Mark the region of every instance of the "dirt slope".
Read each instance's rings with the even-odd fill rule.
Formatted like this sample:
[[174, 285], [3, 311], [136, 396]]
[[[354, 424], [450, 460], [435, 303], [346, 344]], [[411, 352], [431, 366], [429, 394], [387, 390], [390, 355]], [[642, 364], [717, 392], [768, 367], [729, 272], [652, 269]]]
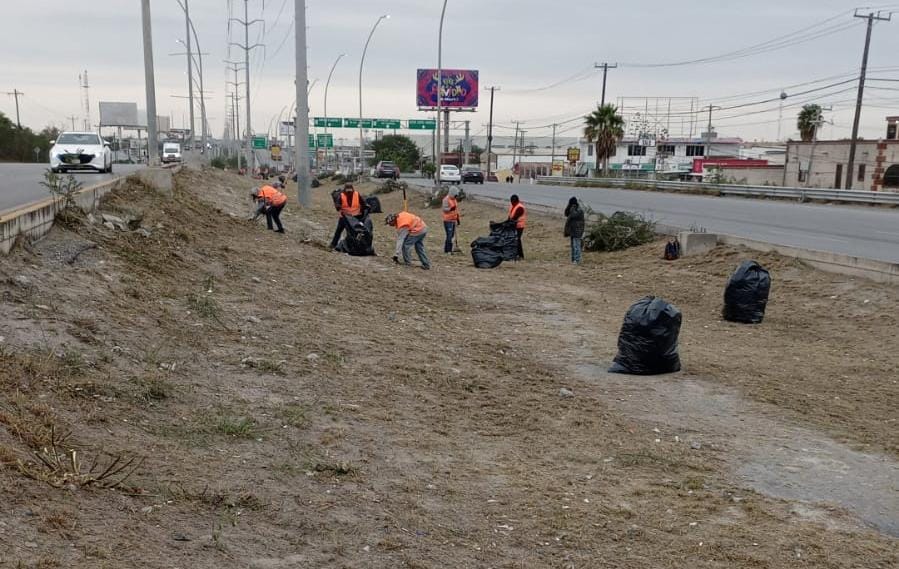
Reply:
[[[0, 567], [796, 567], [891, 567], [899, 563], [896, 539], [865, 527], [851, 507], [783, 501], [751, 491], [737, 469], [747, 461], [746, 436], [681, 426], [657, 397], [661, 384], [615, 383], [599, 371], [613, 358], [617, 329], [627, 305], [646, 293], [662, 294], [685, 312], [681, 354], [687, 371], [666, 380], [669, 385], [708, 384], [744, 399], [747, 416], [827, 437], [894, 458], [897, 390], [896, 290], [818, 273], [775, 256], [759, 258], [775, 272], [775, 291], [764, 327], [742, 328], [718, 321], [722, 280], [744, 255], [728, 249], [670, 266], [657, 261], [658, 246], [615, 255], [588, 255], [586, 267], [568, 267], [558, 220], [533, 216], [526, 244], [530, 260], [484, 273], [472, 269], [468, 258], [440, 256], [441, 230], [436, 209], [425, 211], [434, 270], [402, 269], [390, 263], [391, 235], [379, 224], [376, 249], [387, 257], [356, 259], [325, 251], [335, 217], [321, 189], [311, 211], [286, 210], [286, 237], [247, 223], [246, 181], [224, 174], [184, 172], [172, 199], [136, 185], [108, 199], [103, 208], [143, 228], [128, 232], [79, 221], [0, 262]], [[462, 246], [502, 213], [487, 204], [465, 204]], [[134, 457], [136, 470], [112, 489], [130, 469], [93, 481], [117, 459], [116, 469]], [[383, 196], [386, 208], [399, 208], [400, 195]], [[422, 197], [412, 197], [411, 208], [421, 212]], [[77, 474], [67, 451], [76, 450]], [[563, 386], [576, 396], [559, 397]]]

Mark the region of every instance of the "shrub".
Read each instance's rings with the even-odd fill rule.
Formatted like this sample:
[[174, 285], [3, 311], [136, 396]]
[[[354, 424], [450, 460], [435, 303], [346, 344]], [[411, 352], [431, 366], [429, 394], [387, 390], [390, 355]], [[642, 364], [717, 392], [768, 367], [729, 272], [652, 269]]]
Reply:
[[378, 186], [372, 193], [372, 195], [378, 195], [392, 193], [396, 191], [401, 191], [408, 190], [408, 184], [405, 182], [401, 182], [391, 179], [387, 179], [387, 181]]
[[589, 225], [584, 237], [584, 248], [589, 251], [618, 251], [651, 242], [655, 239], [655, 222], [646, 219], [643, 215], [630, 212], [617, 212], [610, 216], [598, 214], [598, 218]]
[[[432, 191], [430, 196], [426, 204], [427, 208], [438, 208], [442, 207], [442, 201], [449, 191], [449, 187], [446, 186], [442, 186], [437, 190]], [[457, 201], [464, 201], [467, 197], [463, 188], [459, 187], [459, 192], [456, 197]]]
[[44, 172], [44, 180], [40, 184], [48, 189], [52, 196], [60, 200], [62, 205], [62, 212], [68, 212], [79, 209], [75, 201], [75, 196], [83, 186], [81, 182], [77, 180], [70, 174], [65, 177], [63, 177], [49, 169]]

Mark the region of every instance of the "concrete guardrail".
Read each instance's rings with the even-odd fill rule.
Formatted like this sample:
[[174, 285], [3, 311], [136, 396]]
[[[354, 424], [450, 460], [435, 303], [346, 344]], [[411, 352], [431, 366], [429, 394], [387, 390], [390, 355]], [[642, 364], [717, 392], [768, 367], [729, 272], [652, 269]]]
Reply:
[[794, 199], [800, 201], [814, 200], [899, 206], [899, 192], [881, 191], [877, 192], [852, 190], [758, 186], [731, 184], [715, 184], [688, 182], [617, 178], [552, 177], [542, 176], [537, 178], [538, 184], [592, 187], [611, 187], [616, 188], [634, 186], [659, 190], [678, 191], [709, 191], [724, 195], [764, 198]]

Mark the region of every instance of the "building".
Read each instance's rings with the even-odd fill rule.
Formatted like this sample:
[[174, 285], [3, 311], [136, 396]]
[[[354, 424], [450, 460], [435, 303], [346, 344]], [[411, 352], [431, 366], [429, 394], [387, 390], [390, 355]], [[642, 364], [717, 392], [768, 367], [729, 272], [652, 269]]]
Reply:
[[[850, 148], [850, 140], [836, 140], [838, 141], [789, 142], [787, 146], [786, 163], [783, 184], [787, 186], [818, 188], [845, 188]], [[887, 117], [887, 138], [880, 140], [861, 140], [857, 142], [854, 170], [851, 177], [852, 185], [851, 189], [875, 191], [899, 191], [899, 138], [897, 138], [897, 125], [899, 117]]]
[[[647, 175], [661, 175], [688, 178], [693, 172], [695, 159], [715, 157], [723, 158], [739, 156], [743, 141], [739, 138], [719, 138], [712, 136], [711, 143], [707, 137], [691, 138], [671, 138], [655, 141], [625, 137], [618, 144], [616, 154], [609, 159], [609, 168], [611, 172], [621, 174]], [[587, 169], [593, 169], [595, 165], [595, 146], [582, 138], [579, 145], [581, 152], [581, 160]]]

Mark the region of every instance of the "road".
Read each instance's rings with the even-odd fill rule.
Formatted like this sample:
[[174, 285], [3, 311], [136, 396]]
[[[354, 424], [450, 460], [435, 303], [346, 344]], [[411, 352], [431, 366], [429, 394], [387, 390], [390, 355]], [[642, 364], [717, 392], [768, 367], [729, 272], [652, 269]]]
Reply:
[[[6, 211], [36, 202], [49, 197], [48, 189], [40, 185], [48, 166], [45, 164], [0, 163], [0, 212]], [[136, 165], [122, 165], [116, 164], [113, 174], [79, 173], [72, 174], [86, 186], [92, 185], [135, 171], [142, 166]]]
[[[698, 196], [669, 193], [614, 189], [492, 183], [483, 185], [465, 185], [465, 191], [473, 195], [506, 199], [515, 192], [526, 203], [563, 208], [572, 195], [596, 211], [608, 214], [618, 211], [635, 211], [650, 217], [660, 224], [684, 229], [701, 228], [710, 233], [722, 233], [770, 243], [842, 254], [897, 263], [899, 259], [899, 211], [862, 206], [845, 206], [802, 204], [792, 202]], [[427, 185], [427, 181], [408, 179], [412, 183]]]

